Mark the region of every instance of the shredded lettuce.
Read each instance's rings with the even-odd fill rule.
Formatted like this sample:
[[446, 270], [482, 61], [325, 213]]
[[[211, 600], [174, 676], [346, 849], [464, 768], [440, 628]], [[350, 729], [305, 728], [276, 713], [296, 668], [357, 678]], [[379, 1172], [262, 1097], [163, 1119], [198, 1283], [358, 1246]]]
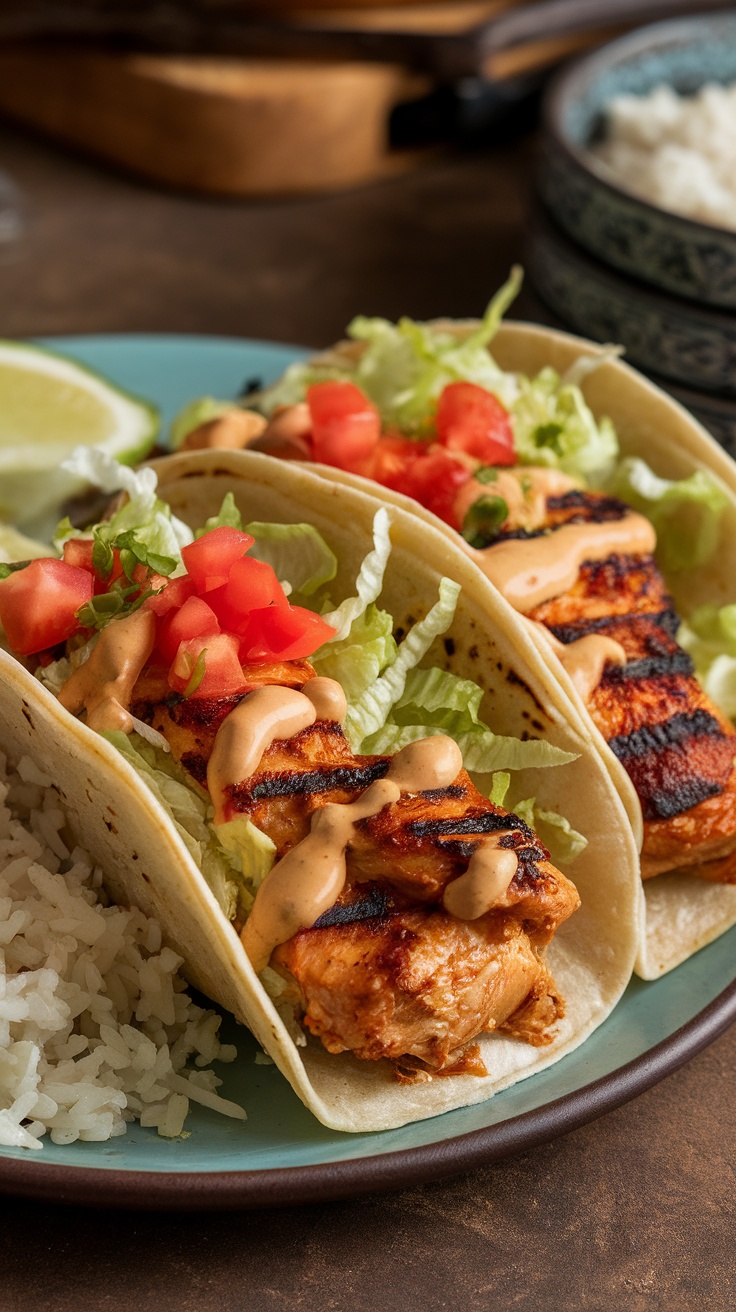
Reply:
[[231, 527], [239, 530], [243, 529], [242, 517], [238, 509], [232, 492], [228, 492], [223, 499], [218, 515], [209, 517], [203, 526], [195, 532], [195, 539], [201, 538], [204, 534], [220, 527]]
[[[497, 394], [507, 404], [517, 392], [514, 376], [504, 372], [487, 351], [505, 312], [520, 290], [523, 273], [515, 266], [507, 282], [491, 300], [479, 325], [466, 335], [459, 334], [451, 323], [420, 323], [404, 317], [396, 325], [382, 318], [355, 317], [347, 331], [352, 341], [316, 359], [289, 367], [281, 380], [258, 396], [258, 406], [270, 415], [276, 407], [301, 401], [311, 383], [335, 379], [348, 379], [356, 383], [379, 409], [384, 425], [410, 436], [426, 437], [431, 434], [437, 401], [446, 384], [468, 380]], [[363, 343], [362, 351], [351, 343]]]
[[248, 555], [272, 566], [280, 581], [288, 581], [292, 590], [307, 598], [334, 578], [337, 570], [337, 559], [317, 529], [307, 523], [289, 524], [254, 522], [244, 525], [232, 492], [228, 492], [224, 497], [218, 514], [207, 519], [204, 526], [196, 532], [195, 539], [210, 531], [225, 526], [243, 530], [255, 538], [255, 543]]
[[[246, 873], [255, 868], [235, 842], [228, 848], [219, 842], [219, 833], [210, 823], [211, 806], [209, 799], [174, 760], [136, 734], [127, 735], [119, 730], [102, 734], [116, 748], [141, 777], [171, 821], [194, 861], [201, 869], [204, 877], [225, 915], [232, 921], [240, 911], [245, 913], [252, 903], [253, 891], [245, 881]], [[259, 848], [271, 841], [251, 826], [262, 842], [253, 845]], [[241, 847], [245, 846], [244, 836]]]
[[607, 419], [596, 420], [587, 404], [578, 384], [564, 379], [552, 367], [546, 367], [532, 379], [519, 375], [517, 379], [519, 394], [510, 407], [514, 418], [515, 446], [520, 463], [559, 469], [575, 478], [600, 480], [609, 474], [618, 455], [618, 443], [613, 424]]
[[460, 586], [450, 579], [444, 578], [440, 581], [438, 599], [425, 617], [411, 628], [398, 648], [395, 660], [357, 700], [349, 705], [344, 729], [354, 751], [366, 750], [363, 744], [384, 725], [391, 710], [404, 691], [408, 673], [418, 665], [436, 638], [447, 631], [454, 617]]
[[730, 604], [720, 607], [710, 604], [697, 608], [680, 628], [677, 635], [677, 641], [692, 657], [698, 679], [706, 692], [728, 717], [736, 719], [736, 604]]
[[238, 816], [214, 827], [217, 841], [233, 859], [233, 863], [243, 876], [245, 888], [241, 890], [241, 906], [244, 911], [249, 910], [257, 890], [274, 864], [276, 847], [272, 840], [260, 830], [245, 816]]
[[[136, 470], [123, 465], [94, 447], [78, 446], [61, 467], [109, 494], [122, 490], [127, 494], [127, 499], [105, 524], [105, 533], [110, 542], [130, 529], [135, 532], [136, 539], [146, 547], [149, 552], [174, 559], [178, 567], [183, 568], [181, 562], [181, 547], [193, 541], [193, 533], [184, 523], [173, 516], [170, 509], [156, 494], [157, 476], [153, 469], [146, 467]], [[62, 522], [53, 542], [59, 552], [69, 537], [92, 537], [92, 530], [82, 534], [67, 521]]]
[[664, 570], [675, 572], [701, 565], [711, 559], [717, 548], [722, 514], [728, 503], [728, 496], [712, 475], [704, 470], [698, 470], [686, 479], [673, 481], [658, 477], [643, 460], [637, 457], [629, 457], [620, 462], [609, 484], [610, 491], [649, 519], [657, 532], [657, 558]]
[[398, 649], [392, 633], [393, 625], [392, 618], [388, 612], [379, 609], [371, 602], [363, 614], [355, 619], [347, 636], [339, 641], [334, 640], [324, 645], [311, 661], [319, 675], [335, 679], [343, 688], [349, 702], [357, 701], [373, 684], [385, 668], [394, 662]]
[[382, 507], [375, 515], [373, 523], [373, 548], [363, 560], [355, 583], [356, 595], [346, 599], [335, 609], [324, 613], [322, 619], [336, 630], [331, 642], [340, 642], [348, 636], [354, 621], [364, 614], [368, 606], [376, 600], [382, 590], [384, 574], [391, 550], [389, 514]]
[[549, 852], [554, 863], [558, 865], [569, 865], [587, 846], [588, 840], [571, 826], [568, 820], [558, 813], [545, 810], [536, 806], [536, 799], [532, 797], [514, 804], [513, 812], [533, 829]]
[[[480, 719], [479, 713], [483, 692], [475, 683], [437, 668], [426, 670], [413, 669], [407, 674], [403, 691], [394, 702], [382, 727], [364, 740], [362, 750], [371, 753], [394, 753], [410, 743], [434, 734], [446, 734], [455, 740], [462, 751], [465, 767], [474, 773], [487, 774], [563, 764], [576, 759], [574, 755], [541, 740], [521, 740], [494, 734]], [[503, 775], [494, 776], [491, 800], [495, 801], [503, 785]]]
[[511, 783], [511, 777], [509, 772], [501, 771], [493, 775], [491, 788], [488, 793], [489, 799], [494, 805], [503, 806], [507, 794]]
[[255, 544], [248, 554], [272, 566], [279, 580], [288, 581], [293, 591], [304, 597], [312, 596], [319, 588], [334, 578], [337, 571], [337, 559], [317, 529], [308, 523], [290, 524], [273, 524], [254, 522], [246, 525], [244, 530], [255, 538]]

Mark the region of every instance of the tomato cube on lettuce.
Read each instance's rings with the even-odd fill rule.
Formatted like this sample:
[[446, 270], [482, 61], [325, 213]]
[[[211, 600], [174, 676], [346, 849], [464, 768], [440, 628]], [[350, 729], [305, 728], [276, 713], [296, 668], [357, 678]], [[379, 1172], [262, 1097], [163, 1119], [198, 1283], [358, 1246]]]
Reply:
[[202, 599], [194, 595], [185, 600], [182, 606], [169, 612], [158, 624], [157, 631], [156, 645], [167, 663], [174, 661], [181, 643], [191, 639], [220, 632], [220, 626], [216, 615], [210, 606]]
[[94, 543], [92, 539], [71, 538], [64, 542], [63, 549], [63, 558], [66, 563], [75, 567], [86, 569], [91, 573], [95, 572], [92, 558]]
[[240, 648], [240, 656], [243, 663], [267, 663], [278, 661], [298, 659], [310, 656], [327, 641], [334, 636], [335, 630], [313, 612], [301, 607], [289, 606], [272, 606], [252, 611], [242, 636]]
[[0, 622], [5, 630], [11, 648], [20, 655], [32, 655], [65, 641], [81, 629], [76, 612], [93, 598], [94, 578], [87, 570], [53, 558], [41, 558], [0, 580]]
[[516, 463], [512, 417], [495, 395], [478, 385], [468, 382], [456, 382], [447, 385], [440, 395], [436, 418], [436, 429], [439, 442], [449, 450], [472, 456], [487, 465], [511, 465]]
[[182, 576], [168, 581], [161, 592], [147, 599], [144, 604], [145, 608], [153, 611], [157, 616], [162, 617], [179, 608], [195, 593], [194, 581], [188, 576]]
[[380, 415], [374, 405], [354, 383], [341, 381], [327, 381], [311, 385], [307, 390], [306, 397], [311, 416], [314, 460], [348, 470], [357, 470], [371, 455], [380, 437], [381, 427]]
[[230, 572], [236, 561], [242, 558], [254, 543], [254, 537], [230, 526], [220, 526], [206, 533], [189, 545], [182, 548], [182, 558], [188, 573], [195, 585], [196, 591], [201, 594], [223, 586], [227, 583]]
[[109, 574], [103, 575], [94, 568], [93, 557], [94, 541], [90, 539], [68, 539], [63, 545], [63, 560], [69, 565], [86, 570], [94, 576], [94, 593], [99, 595], [109, 590], [112, 584], [123, 576], [123, 569], [118, 548], [113, 550], [113, 563]]
[[268, 564], [247, 556], [233, 564], [226, 586], [207, 593], [207, 602], [219, 618], [221, 627], [233, 633], [242, 633], [251, 611], [273, 605], [288, 606], [288, 600], [273, 568]]
[[391, 477], [400, 477], [413, 462], [427, 452], [427, 442], [389, 435], [385, 435], [379, 440], [369, 461], [360, 472], [366, 476], [390, 487]]
[[384, 478], [385, 485], [415, 500], [454, 528], [459, 527], [454, 509], [454, 503], [458, 491], [471, 477], [471, 471], [453, 455], [435, 445], [405, 465], [403, 469]]
[[168, 674], [169, 686], [177, 692], [196, 698], [221, 698], [245, 692], [248, 685], [241, 667], [238, 651], [238, 639], [229, 634], [214, 633], [181, 642]]

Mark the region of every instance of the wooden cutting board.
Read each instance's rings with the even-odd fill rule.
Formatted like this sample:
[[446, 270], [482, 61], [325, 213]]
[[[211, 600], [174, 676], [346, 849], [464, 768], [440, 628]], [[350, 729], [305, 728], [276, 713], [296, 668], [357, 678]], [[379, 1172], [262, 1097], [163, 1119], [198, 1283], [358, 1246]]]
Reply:
[[[186, 56], [127, 55], [54, 48], [52, 44], [0, 48], [0, 111], [89, 153], [169, 186], [205, 193], [227, 195], [304, 194], [359, 184], [398, 172], [426, 158], [427, 150], [397, 151], [389, 146], [388, 126], [391, 109], [432, 89], [429, 80], [396, 65]], [[460, 30], [509, 8], [519, 0], [460, 0], [456, 3], [341, 11], [300, 13], [298, 22], [356, 24], [437, 31]], [[581, 43], [569, 40], [542, 43], [498, 55], [488, 74], [501, 78], [546, 65]]]
[[329, 64], [181, 57], [123, 56], [32, 51], [0, 53], [0, 110], [69, 144], [164, 184], [204, 193], [230, 195], [300, 194], [354, 185], [394, 173], [415, 162], [416, 152], [392, 152], [387, 145], [387, 122], [395, 103], [421, 93], [427, 85], [398, 67], [369, 64]]

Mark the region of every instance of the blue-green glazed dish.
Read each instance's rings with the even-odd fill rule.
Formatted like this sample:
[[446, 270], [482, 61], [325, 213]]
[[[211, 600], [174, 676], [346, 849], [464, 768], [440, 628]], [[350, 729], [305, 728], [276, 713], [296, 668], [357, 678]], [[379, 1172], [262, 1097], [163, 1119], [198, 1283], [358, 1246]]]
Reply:
[[[231, 1121], [200, 1107], [191, 1112], [184, 1136], [171, 1142], [136, 1124], [110, 1143], [46, 1144], [40, 1152], [0, 1147], [0, 1191], [53, 1201], [123, 1207], [181, 1209], [256, 1207], [339, 1198], [445, 1177], [535, 1146], [591, 1120], [648, 1088], [713, 1040], [736, 1018], [736, 927], [654, 984], [634, 979], [611, 1015], [581, 1047], [549, 1068], [482, 1103], [384, 1133], [346, 1134], [326, 1129], [304, 1107], [275, 1067], [256, 1064], [257, 1046], [245, 1029], [226, 1017], [222, 1037], [238, 1046], [238, 1060], [220, 1068], [223, 1095], [246, 1106], [248, 1121]], [[255, 342], [199, 337], [114, 336], [67, 338], [50, 343], [160, 406], [165, 424], [194, 395], [238, 396], [249, 380], [273, 381], [299, 353], [295, 348]]]
[[726, 84], [736, 82], [736, 13], [701, 16], [647, 27], [611, 43], [564, 70], [550, 86], [543, 108], [544, 138], [537, 183], [544, 202], [562, 228], [585, 249], [617, 269], [673, 294], [714, 306], [736, 309], [736, 233], [667, 212], [617, 186], [588, 148], [601, 135], [606, 103], [617, 94], [645, 95], [662, 83], [670, 83], [680, 94], [693, 94], [708, 81]]

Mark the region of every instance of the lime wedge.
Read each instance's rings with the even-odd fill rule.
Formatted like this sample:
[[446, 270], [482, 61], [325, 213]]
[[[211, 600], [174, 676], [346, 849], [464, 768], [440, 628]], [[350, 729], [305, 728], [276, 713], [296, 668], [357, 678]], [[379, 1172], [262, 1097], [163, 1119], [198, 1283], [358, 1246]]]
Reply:
[[10, 563], [20, 561], [25, 561], [50, 554], [50, 548], [42, 543], [28, 537], [10, 525], [0, 522], [0, 563]]
[[77, 444], [96, 446], [128, 465], [143, 459], [154, 443], [158, 430], [158, 414], [153, 406], [113, 386], [110, 382], [69, 358], [36, 346], [0, 340], [0, 519], [23, 524], [50, 511], [65, 498], [81, 490], [80, 480], [57, 469]]

